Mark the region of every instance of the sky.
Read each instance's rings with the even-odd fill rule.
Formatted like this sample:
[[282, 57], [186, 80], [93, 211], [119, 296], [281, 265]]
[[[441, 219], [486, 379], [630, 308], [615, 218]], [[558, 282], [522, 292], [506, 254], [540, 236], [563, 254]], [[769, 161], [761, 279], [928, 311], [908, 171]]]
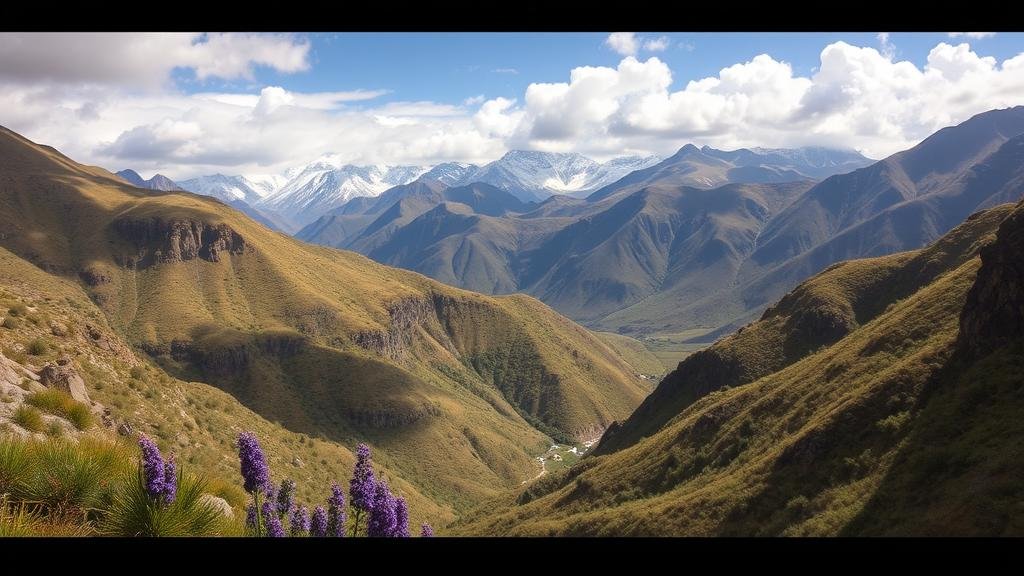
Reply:
[[58, 149], [77, 160], [115, 170], [131, 167], [147, 177], [158, 172], [179, 180], [203, 174], [274, 174], [330, 154], [345, 162], [427, 165], [447, 161], [486, 163], [513, 149], [581, 153], [601, 161], [624, 155], [668, 155], [689, 142], [718, 148], [822, 146], [857, 150], [875, 159], [910, 147], [937, 130], [993, 108], [1024, 105], [1024, 33], [607, 33], [410, 33], [222, 34], [142, 33], [0, 33], [0, 124]]

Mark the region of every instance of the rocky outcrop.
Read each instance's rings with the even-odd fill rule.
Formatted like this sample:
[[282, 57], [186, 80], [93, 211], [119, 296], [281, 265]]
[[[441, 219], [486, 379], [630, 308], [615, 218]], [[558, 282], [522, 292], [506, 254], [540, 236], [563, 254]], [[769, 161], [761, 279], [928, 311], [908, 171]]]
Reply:
[[234, 512], [230, 504], [225, 499], [209, 494], [203, 494], [199, 499], [200, 503], [207, 505], [216, 510], [219, 514], [225, 518], [230, 519], [234, 518]]
[[64, 355], [56, 362], [47, 363], [39, 373], [41, 383], [48, 387], [63, 390], [76, 400], [88, 406], [91, 402], [84, 381], [75, 369], [69, 356]]
[[982, 248], [980, 252], [982, 263], [961, 314], [957, 347], [960, 354], [971, 359], [979, 358], [1013, 341], [1024, 337], [1024, 202], [1021, 202], [1001, 224], [994, 242]]
[[226, 224], [211, 224], [197, 220], [179, 219], [164, 220], [158, 217], [139, 219], [125, 217], [114, 220], [113, 227], [119, 236], [133, 243], [139, 251], [134, 255], [125, 257], [121, 263], [130, 268], [144, 268], [157, 263], [181, 262], [198, 258], [212, 262], [219, 262], [224, 255], [239, 255], [251, 250], [242, 236]]
[[392, 359], [402, 358], [412, 341], [416, 328], [431, 320], [437, 320], [437, 307], [445, 304], [437, 301], [439, 297], [429, 298], [408, 297], [397, 300], [388, 306], [389, 326], [386, 331], [362, 331], [355, 334], [353, 339], [356, 344], [363, 348]]
[[170, 352], [173, 357], [189, 361], [202, 370], [205, 375], [212, 377], [236, 375], [245, 372], [255, 359], [264, 355], [283, 359], [300, 353], [306, 345], [306, 339], [297, 333], [283, 332], [267, 332], [250, 335], [232, 333], [215, 335], [192, 342], [176, 341], [172, 342]]

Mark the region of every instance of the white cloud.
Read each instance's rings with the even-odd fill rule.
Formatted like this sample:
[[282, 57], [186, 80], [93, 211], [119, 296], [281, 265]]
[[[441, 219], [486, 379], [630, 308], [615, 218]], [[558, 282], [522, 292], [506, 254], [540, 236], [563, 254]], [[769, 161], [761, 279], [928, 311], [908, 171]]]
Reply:
[[196, 34], [190, 33], [2, 33], [0, 37], [0, 80], [23, 83], [45, 82], [110, 84], [156, 88], [166, 83], [175, 68], [190, 69], [200, 81], [212, 77], [226, 79], [251, 79], [254, 66], [266, 66], [281, 72], [297, 72], [308, 68], [309, 42], [290, 35], [237, 33]]
[[857, 148], [876, 158], [910, 147], [939, 128], [962, 121], [984, 110], [1024, 104], [1024, 53], [1002, 62], [976, 54], [967, 44], [934, 46], [922, 68], [908, 61], [894, 61], [876, 49], [837, 42], [822, 50], [819, 67], [810, 78], [795, 75], [790, 65], [765, 54], [721, 70], [718, 75], [691, 81], [682, 90], [670, 91], [672, 75], [665, 63], [654, 57], [641, 61], [633, 57], [624, 58], [617, 67], [580, 67], [571, 71], [569, 82], [529, 85], [523, 106], [503, 109], [503, 114], [522, 114], [521, 122], [509, 138], [509, 145], [554, 150], [573, 150], [600, 156], [631, 150], [668, 153], [689, 140], [718, 147], [824, 145]]
[[520, 74], [518, 70], [514, 68], [497, 68], [492, 70], [492, 72], [500, 74], [505, 74], [516, 75]]
[[887, 32], [882, 32], [877, 34], [877, 38], [882, 54], [888, 58], [892, 59], [895, 55], [895, 47], [890, 40], [890, 34]]
[[159, 171], [177, 179], [208, 173], [276, 172], [332, 151], [350, 163], [431, 163], [445, 161], [488, 162], [511, 148], [582, 152], [600, 159], [627, 153], [670, 154], [688, 141], [717, 147], [826, 145], [856, 148], [876, 159], [911, 146], [938, 129], [989, 109], [1024, 104], [1024, 53], [1003, 61], [976, 53], [968, 44], [936, 44], [922, 66], [888, 57], [877, 49], [836, 42], [822, 49], [819, 64], [809, 76], [796, 75], [791, 65], [765, 54], [728, 66], [711, 76], [673, 85], [673, 71], [659, 58], [624, 57], [615, 67], [582, 66], [569, 71], [564, 82], [531, 83], [519, 99], [475, 96], [454, 104], [423, 101], [380, 102], [381, 90], [303, 93], [273, 85], [236, 92], [183, 94], [172, 91], [137, 90], [138, 84], [110, 80], [104, 71], [81, 83], [33, 80], [0, 65], [0, 123], [88, 163], [119, 169], [130, 167], [147, 173]]
[[972, 39], [983, 39], [995, 36], [997, 34], [994, 32], [948, 32], [948, 37], [953, 39], [961, 37], [966, 37]]
[[667, 36], [661, 36], [654, 39], [646, 40], [643, 45], [644, 50], [654, 52], [665, 51], [671, 42]]
[[639, 42], [637, 41], [635, 33], [629, 32], [616, 32], [610, 34], [604, 42], [614, 51], [624, 56], [631, 56], [636, 54], [639, 49]]

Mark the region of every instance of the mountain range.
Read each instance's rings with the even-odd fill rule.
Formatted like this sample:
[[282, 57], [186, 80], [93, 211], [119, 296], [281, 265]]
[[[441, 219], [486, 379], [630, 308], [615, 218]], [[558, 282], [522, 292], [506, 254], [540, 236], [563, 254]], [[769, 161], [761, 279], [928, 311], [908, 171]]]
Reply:
[[1024, 495], [1024, 461], [1019, 457], [1024, 425], [1018, 416], [1024, 405], [1024, 279], [1019, 266], [1024, 244], [1024, 206], [1023, 202], [980, 211], [926, 248], [871, 259], [842, 262], [809, 279], [764, 312], [760, 319], [683, 361], [624, 423], [611, 426], [593, 453], [574, 466], [495, 499], [452, 526], [453, 533], [528, 536], [879, 536], [1024, 535], [1024, 515], [1015, 507]]
[[[939, 132], [909, 150], [852, 171], [816, 181], [812, 178], [859, 165], [858, 156], [815, 149], [719, 151], [689, 145], [658, 164], [633, 172], [581, 199], [558, 196], [495, 216], [449, 200], [398, 205], [399, 219], [382, 204], [354, 204], [331, 212], [297, 234], [300, 239], [356, 250], [384, 263], [418, 271], [447, 283], [486, 293], [527, 292], [567, 315], [596, 329], [636, 336], [699, 331], [708, 342], [754, 319], [765, 307], [807, 278], [840, 260], [881, 255], [921, 247], [938, 238], [974, 211], [1019, 198], [1024, 107], [987, 112]], [[398, 202], [393, 195], [383, 195], [378, 202]]]
[[[453, 288], [415, 273], [383, 266], [355, 253], [310, 245], [272, 231], [219, 200], [186, 192], [143, 190], [104, 170], [83, 165], [5, 129], [0, 129], [0, 247], [10, 266], [42, 279], [27, 288], [15, 279], [2, 289], [28, 297], [35, 308], [66, 302], [61, 294], [47, 292], [49, 285], [74, 285], [85, 301], [33, 323], [4, 322], [4, 350], [18, 358], [35, 338], [48, 341], [41, 363], [68, 354], [65, 365], [81, 374], [91, 390], [106, 399], [112, 423], [126, 422], [149, 435], [194, 429], [201, 405], [190, 404], [175, 391], [178, 382], [202, 382], [226, 392], [216, 404], [240, 413], [256, 413], [278, 442], [298, 442], [299, 434], [333, 446], [332, 453], [365, 441], [374, 448], [375, 458], [444, 518], [535, 475], [535, 454], [555, 438], [563, 442], [593, 438], [614, 420], [625, 418], [649, 391], [649, 384], [604, 341], [529, 296], [489, 297]], [[86, 349], [66, 338], [69, 330], [125, 353], [117, 368], [98, 368]], [[144, 389], [162, 403], [159, 420], [140, 420], [134, 399]], [[233, 459], [231, 441], [217, 443], [214, 469]], [[304, 462], [301, 474], [324, 474], [332, 467], [318, 458]], [[201, 447], [171, 437], [183, 462], [199, 452]], [[145, 384], [136, 384], [128, 372], [139, 365]], [[49, 333], [49, 320], [61, 322], [63, 336]]]
[[[257, 430], [277, 474], [298, 479], [305, 502], [323, 500], [310, 486], [323, 486], [351, 470], [358, 441], [371, 445], [378, 474], [411, 503], [414, 517], [454, 535], [695, 535], [1023, 535], [1024, 338], [1024, 106], [987, 112], [937, 132], [909, 150], [846, 172], [856, 157], [814, 149], [722, 151], [686, 146], [670, 157], [624, 175], [579, 199], [563, 193], [538, 200], [488, 182], [463, 180], [476, 169], [463, 164], [440, 165], [371, 196], [354, 195], [323, 213], [294, 237], [275, 232], [229, 202], [265, 205], [289, 179], [326, 183], [338, 167], [305, 167], [280, 178], [208, 178], [209, 189], [223, 198], [149, 187], [167, 183], [80, 164], [54, 150], [0, 127], [0, 433], [49, 443], [49, 436], [92, 433], [87, 418], [77, 433], [52, 415], [33, 424], [28, 398], [62, 385], [96, 416], [95, 434], [148, 435], [184, 467], [218, 478], [238, 478], [235, 439], [240, 430]], [[653, 389], [648, 376], [660, 361], [629, 336], [696, 329], [715, 342], [683, 359]], [[248, 495], [223, 483], [211, 484], [240, 523]], [[592, 333], [537, 299], [597, 327], [617, 332]], [[486, 295], [453, 286], [534, 294]], [[358, 177], [383, 187], [381, 170]], [[303, 242], [304, 237], [368, 254]]]
[[[554, 195], [583, 197], [631, 173], [657, 164], [661, 159], [655, 156], [630, 156], [617, 158], [601, 163], [579, 154], [513, 150], [497, 160], [482, 166], [464, 163], [448, 162], [429, 167], [376, 165], [358, 166], [343, 163], [337, 156], [326, 155], [306, 165], [290, 169], [278, 175], [258, 174], [229, 176], [218, 174], [194, 178], [175, 184], [169, 181], [164, 184], [217, 198], [285, 231], [294, 232], [355, 198], [374, 197], [395, 186], [407, 184], [418, 179], [438, 181], [449, 186], [462, 186], [477, 183], [486, 183], [509, 192], [525, 202], [542, 201]], [[758, 172], [760, 164], [766, 164], [764, 170], [779, 172], [776, 180], [809, 177], [825, 172], [833, 173], [849, 166], [866, 164], [867, 160], [858, 154], [824, 149], [719, 151], [705, 147], [707, 154], [722, 156], [717, 165], [734, 167], [732, 181], [755, 181], [744, 176], [744, 171]], [[129, 169], [121, 175], [140, 187], [153, 188]]]

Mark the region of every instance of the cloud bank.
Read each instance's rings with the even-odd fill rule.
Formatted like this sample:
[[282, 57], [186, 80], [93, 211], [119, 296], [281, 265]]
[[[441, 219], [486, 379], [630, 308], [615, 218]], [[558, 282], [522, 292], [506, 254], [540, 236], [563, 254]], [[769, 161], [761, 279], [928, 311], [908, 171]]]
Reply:
[[[819, 65], [811, 76], [796, 75], [789, 64], [765, 53], [722, 69], [715, 75], [674, 86], [672, 69], [658, 57], [625, 56], [615, 67], [583, 66], [571, 69], [563, 82], [531, 83], [517, 99], [475, 95], [457, 103], [381, 101], [387, 90], [370, 88], [345, 92], [304, 93], [269, 85], [238, 92], [179, 93], [172, 82], [182, 69], [196, 78], [247, 78], [258, 65], [289, 73], [310, 68], [308, 41], [282, 35], [55, 35], [49, 44], [35, 35], [0, 34], [0, 123], [58, 148], [75, 158], [114, 169], [132, 167], [145, 173], [159, 170], [176, 179], [213, 172], [238, 173], [275, 172], [332, 152], [348, 162], [425, 164], [446, 161], [487, 162], [514, 148], [580, 152], [601, 159], [624, 154], [670, 154], [687, 142], [718, 147], [821, 145], [854, 148], [875, 159], [912, 146], [939, 128], [960, 122], [984, 110], [1024, 104], [1024, 53], [1002, 61], [978, 54], [968, 43], [939, 43], [931, 50], [923, 67], [894, 57], [890, 51], [838, 42], [823, 47]], [[641, 38], [628, 34], [608, 37], [608, 47], [635, 53], [660, 50], [661, 38]], [[113, 51], [109, 36], [134, 49]]]

